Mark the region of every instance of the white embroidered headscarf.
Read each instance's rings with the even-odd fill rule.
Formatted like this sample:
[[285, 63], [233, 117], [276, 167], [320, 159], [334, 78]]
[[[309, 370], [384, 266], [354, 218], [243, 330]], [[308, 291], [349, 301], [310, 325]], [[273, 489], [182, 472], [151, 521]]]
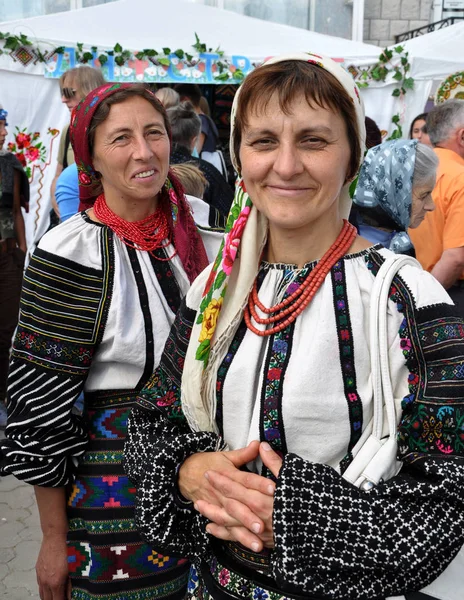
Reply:
[[[197, 312], [185, 360], [182, 378], [182, 409], [193, 431], [218, 431], [215, 423], [217, 370], [227, 352], [234, 335], [243, 317], [244, 308], [258, 272], [261, 254], [266, 243], [268, 227], [267, 219], [254, 207], [243, 182], [240, 178], [237, 183], [234, 201], [228, 218], [224, 239], [205, 285], [202, 276], [193, 284], [188, 297], [199, 297], [198, 286], [202, 286], [201, 303]], [[312, 63], [328, 71], [341, 83], [355, 106], [361, 151], [360, 161], [364, 155], [365, 137], [364, 108], [356, 85], [351, 75], [332, 59], [309, 53], [281, 55], [266, 61], [265, 65], [292, 60]], [[240, 99], [240, 87], [235, 96], [231, 116], [230, 154], [235, 168], [239, 172], [238, 162], [233, 145], [235, 118]], [[340, 191], [340, 215], [347, 219], [352, 205], [349, 193], [350, 181]]]

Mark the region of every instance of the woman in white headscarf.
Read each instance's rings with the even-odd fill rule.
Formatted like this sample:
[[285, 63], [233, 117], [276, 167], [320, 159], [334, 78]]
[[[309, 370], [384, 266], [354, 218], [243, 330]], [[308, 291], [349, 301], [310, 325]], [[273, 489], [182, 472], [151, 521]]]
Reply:
[[387, 480], [357, 487], [347, 475], [359, 458], [354, 456], [370, 430], [374, 396], [368, 318], [372, 291], [381, 265], [394, 254], [359, 237], [346, 219], [350, 209], [349, 186], [358, 169], [364, 149], [364, 113], [358, 91], [349, 74], [333, 61], [311, 53], [273, 58], [248, 76], [236, 96], [232, 114], [231, 149], [240, 178], [221, 250], [215, 262], [194, 282], [172, 328], [161, 363], [141, 395], [129, 420], [124, 466], [137, 489], [136, 519], [143, 536], [163, 551], [187, 557], [193, 562], [188, 597], [266, 600], [322, 598], [337, 600], [372, 600], [419, 590], [437, 577], [457, 553], [464, 540], [464, 483], [462, 429], [462, 377], [463, 325], [444, 289], [428, 274], [415, 265], [402, 266], [394, 280], [386, 313], [388, 363], [399, 425], [398, 442], [392, 434], [393, 451], [402, 463]]

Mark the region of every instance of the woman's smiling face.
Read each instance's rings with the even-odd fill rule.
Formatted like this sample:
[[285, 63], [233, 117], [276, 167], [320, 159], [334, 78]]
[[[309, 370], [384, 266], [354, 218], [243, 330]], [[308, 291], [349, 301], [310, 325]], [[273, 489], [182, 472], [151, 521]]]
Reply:
[[95, 170], [101, 174], [101, 180], [106, 199], [113, 198], [126, 201], [144, 200], [156, 197], [166, 180], [169, 167], [170, 145], [169, 139], [162, 115], [145, 99], [139, 96], [135, 96], [124, 101], [111, 106], [108, 117], [96, 129], [93, 150], [93, 163]]
[[243, 177], [247, 190], [257, 209], [267, 217], [272, 228], [291, 230], [299, 230], [325, 218], [337, 218], [339, 213], [338, 199], [347, 177], [351, 152], [344, 121], [341, 115], [330, 109], [310, 105], [303, 96], [296, 97], [287, 114], [282, 111], [276, 94], [271, 98], [264, 111], [250, 113], [243, 131], [240, 149], [240, 159]]

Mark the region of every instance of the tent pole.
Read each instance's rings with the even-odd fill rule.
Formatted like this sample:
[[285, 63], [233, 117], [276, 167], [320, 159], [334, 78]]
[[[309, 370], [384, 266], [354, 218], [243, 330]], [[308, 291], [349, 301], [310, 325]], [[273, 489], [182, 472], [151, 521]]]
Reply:
[[364, 20], [364, 0], [353, 0], [352, 25], [352, 40], [363, 42]]

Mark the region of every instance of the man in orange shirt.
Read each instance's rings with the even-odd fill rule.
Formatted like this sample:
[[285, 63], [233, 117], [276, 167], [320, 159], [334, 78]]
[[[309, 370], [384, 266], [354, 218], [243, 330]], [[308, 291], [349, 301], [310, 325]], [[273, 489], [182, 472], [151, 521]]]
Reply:
[[425, 269], [431, 272], [446, 289], [455, 303], [464, 315], [464, 100], [453, 99], [434, 107], [427, 116], [427, 129], [439, 161], [436, 185], [432, 194], [436, 209], [432, 212], [428, 212], [421, 225], [415, 229], [408, 231], [415, 247], [417, 258]]

